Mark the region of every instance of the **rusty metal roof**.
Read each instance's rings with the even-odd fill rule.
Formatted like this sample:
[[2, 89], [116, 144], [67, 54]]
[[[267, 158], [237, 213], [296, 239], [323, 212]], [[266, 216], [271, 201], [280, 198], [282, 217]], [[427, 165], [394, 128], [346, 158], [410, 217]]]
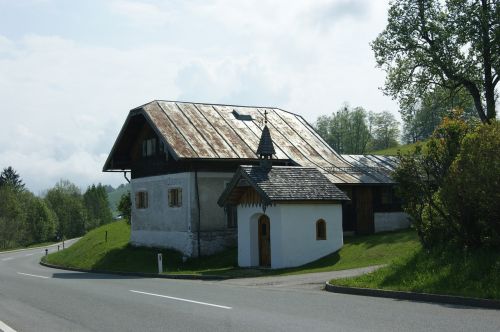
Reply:
[[[176, 159], [258, 159], [256, 153], [264, 124], [264, 114], [267, 110], [267, 123], [274, 145], [276, 159], [291, 160], [300, 166], [316, 168], [325, 175], [334, 183], [368, 184], [389, 183], [393, 182], [385, 173], [385, 169], [389, 169], [394, 162], [378, 156], [365, 156], [366, 160], [355, 156], [347, 155], [341, 156], [330, 147], [301, 116], [276, 108], [181, 102], [156, 100], [134, 109], [130, 111], [129, 116], [115, 144], [121, 140], [129, 119], [132, 115], [142, 114], [154, 128]], [[104, 171], [115, 170], [110, 162], [115, 146], [104, 166]], [[378, 172], [372, 165], [377, 165], [383, 168], [384, 172]]]

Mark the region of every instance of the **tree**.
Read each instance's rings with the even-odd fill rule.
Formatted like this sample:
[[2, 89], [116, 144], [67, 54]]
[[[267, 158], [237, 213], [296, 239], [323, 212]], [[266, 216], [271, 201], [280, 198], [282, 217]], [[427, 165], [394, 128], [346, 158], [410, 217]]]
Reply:
[[378, 113], [370, 113], [370, 127], [372, 139], [370, 143], [370, 150], [379, 150], [388, 148], [393, 147], [398, 145], [399, 131], [399, 123], [391, 113], [386, 111]]
[[479, 119], [470, 95], [463, 91], [455, 92], [440, 88], [435, 89], [435, 90], [418, 97], [418, 100], [408, 100], [404, 103], [400, 103], [400, 112], [404, 123], [403, 134], [403, 141], [409, 143], [413, 143], [429, 138], [445, 117], [451, 115], [452, 110], [462, 110], [464, 118], [468, 121], [475, 121]]
[[60, 180], [53, 189], [48, 190], [45, 199], [47, 203], [57, 216], [58, 221], [57, 234], [59, 238], [72, 237], [80, 236], [84, 234], [87, 226], [87, 215], [80, 190], [72, 183], [66, 180]]
[[457, 232], [457, 236], [464, 245], [471, 247], [485, 245], [500, 246], [500, 122], [494, 120], [490, 125], [477, 127], [474, 131], [466, 135], [462, 141], [460, 152], [451, 165], [448, 174], [444, 180], [440, 193], [441, 201], [446, 208]]
[[14, 188], [19, 191], [25, 190], [25, 186], [19, 175], [11, 166], [8, 167], [3, 169], [3, 170], [0, 174], [0, 186], [8, 185], [13, 187]]
[[56, 234], [57, 217], [53, 211], [49, 208], [44, 200], [38, 197], [36, 197], [31, 193], [27, 193], [26, 220], [26, 233], [24, 236], [26, 244], [45, 242], [54, 239]]
[[131, 201], [130, 192], [127, 192], [122, 195], [118, 204], [117, 208], [118, 210], [124, 218], [126, 218], [127, 221], [130, 225], [131, 217], [131, 209], [132, 205]]
[[26, 222], [26, 215], [23, 203], [19, 198], [20, 191], [19, 193], [13, 186], [4, 185], [0, 187], [0, 248], [9, 248], [17, 246], [21, 244]]
[[87, 210], [88, 222], [86, 226], [87, 230], [89, 230], [102, 225], [108, 223], [112, 220], [112, 214], [109, 207], [108, 196], [107, 197], [106, 187], [99, 184], [97, 186], [93, 185], [88, 187], [86, 191], [83, 196], [84, 203]]
[[411, 154], [399, 154], [399, 163], [393, 176], [397, 182], [405, 211], [411, 216], [420, 238], [425, 248], [448, 243], [453, 243], [463, 247], [500, 246], [500, 207], [498, 203], [500, 199], [500, 123], [494, 121], [490, 124], [475, 125], [464, 121], [460, 114], [453, 113], [451, 117], [446, 117], [428, 141], [424, 150], [419, 146]]
[[414, 99], [440, 88], [455, 91], [465, 90], [470, 95], [477, 113], [483, 123], [488, 123], [496, 117], [496, 87], [500, 79], [500, 2], [484, 0], [448, 0], [444, 2], [439, 0], [393, 0], [388, 13], [388, 23], [385, 29], [372, 43], [373, 48], [378, 66], [384, 69], [387, 73], [384, 92], [404, 102], [409, 99]]
[[320, 116], [316, 122], [316, 129], [320, 135], [333, 149], [339, 153], [361, 154], [365, 152], [370, 138], [370, 134], [367, 125], [367, 112], [361, 107], [351, 108], [346, 105], [330, 116]]

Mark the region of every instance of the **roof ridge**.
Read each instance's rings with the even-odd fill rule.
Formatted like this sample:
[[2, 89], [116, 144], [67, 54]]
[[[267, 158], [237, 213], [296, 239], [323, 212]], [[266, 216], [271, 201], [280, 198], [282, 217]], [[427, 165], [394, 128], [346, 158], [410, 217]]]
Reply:
[[142, 105], [143, 106], [153, 102], [159, 102], [157, 101], [166, 102], [177, 103], [192, 104], [199, 105], [220, 106], [237, 107], [252, 108], [266, 108], [284, 111], [285, 112], [292, 113], [275, 106], [267, 106], [247, 105], [229, 104], [221, 103], [199, 102], [186, 101], [176, 100], [154, 99], [152, 101]]

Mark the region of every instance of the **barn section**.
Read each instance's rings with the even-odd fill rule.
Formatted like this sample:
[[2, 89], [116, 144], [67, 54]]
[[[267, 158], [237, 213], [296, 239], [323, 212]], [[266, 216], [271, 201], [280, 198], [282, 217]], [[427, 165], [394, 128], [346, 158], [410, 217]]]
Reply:
[[378, 184], [367, 185], [359, 184], [355, 185], [337, 184], [338, 187], [345, 192], [350, 200], [343, 203], [343, 228], [345, 232], [353, 232], [357, 234], [370, 234], [375, 232], [390, 231], [409, 227], [410, 223], [407, 213], [402, 212], [401, 199], [396, 195], [395, 188], [396, 184], [390, 176], [396, 166], [396, 161], [394, 157], [388, 156], [364, 155], [341, 155], [345, 160], [350, 162], [353, 166], [343, 170], [352, 174], [368, 173], [379, 180]]
[[241, 166], [236, 172], [231, 182], [218, 200], [220, 206], [236, 205], [238, 213], [238, 265], [243, 267], [258, 266], [281, 268], [303, 265], [336, 251], [343, 246], [342, 218], [342, 202], [348, 200], [347, 196], [315, 168], [284, 166], [275, 166], [267, 168], [262, 166]]
[[[256, 153], [264, 122], [264, 113], [267, 112], [267, 125], [275, 146], [272, 165], [313, 167], [344, 190], [349, 192], [349, 188], [368, 187], [373, 198], [377, 196], [376, 187], [394, 185], [389, 176], [390, 169], [384, 161], [374, 161], [376, 167], [356, 162], [338, 154], [322, 140], [312, 127], [300, 116], [277, 108], [206, 104], [166, 101], [154, 101], [131, 110], [102, 169], [108, 172], [130, 172], [133, 196], [132, 217], [132, 242], [139, 245], [170, 247], [183, 251], [188, 256], [212, 253], [236, 244], [237, 224], [237, 215], [235, 207], [221, 208], [217, 205], [217, 200], [239, 165], [255, 165], [259, 163]], [[374, 211], [372, 219], [370, 212], [366, 218], [357, 213], [353, 229], [357, 232], [363, 233], [362, 223], [372, 224], [376, 219]]]

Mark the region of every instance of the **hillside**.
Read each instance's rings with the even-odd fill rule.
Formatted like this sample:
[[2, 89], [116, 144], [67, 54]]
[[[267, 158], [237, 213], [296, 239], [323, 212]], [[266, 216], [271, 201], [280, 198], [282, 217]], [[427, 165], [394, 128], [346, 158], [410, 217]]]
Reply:
[[399, 146], [385, 149], [381, 150], [373, 151], [368, 152], [368, 154], [380, 155], [395, 156], [400, 152], [402, 153], [406, 153], [410, 152], [415, 149], [416, 146], [420, 144], [424, 144], [426, 143], [419, 142], [417, 143], [413, 143]]
[[126, 183], [128, 184], [123, 184], [118, 187], [114, 190], [108, 193], [108, 198], [109, 206], [114, 216], [118, 215], [117, 206], [120, 199], [122, 195], [128, 191], [130, 191], [130, 184]]

